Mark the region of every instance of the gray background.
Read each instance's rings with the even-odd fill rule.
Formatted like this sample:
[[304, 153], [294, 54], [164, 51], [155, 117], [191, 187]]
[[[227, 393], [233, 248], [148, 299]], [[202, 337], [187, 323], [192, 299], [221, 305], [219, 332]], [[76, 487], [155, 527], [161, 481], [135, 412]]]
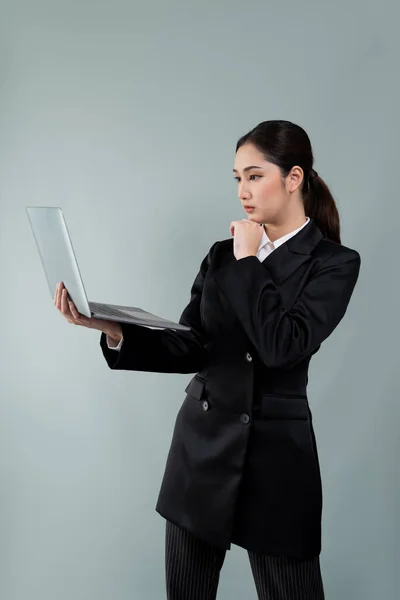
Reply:
[[[99, 347], [99, 332], [73, 327], [54, 309], [24, 209], [25, 205], [58, 205], [64, 210], [90, 300], [137, 305], [167, 318], [178, 319], [201, 261], [214, 241], [229, 237], [230, 221], [244, 218], [232, 172], [236, 140], [263, 119], [284, 118], [302, 125], [310, 135], [316, 158], [315, 167], [331, 188], [341, 212], [343, 243], [358, 250], [363, 258], [360, 278], [344, 321], [325, 343], [310, 367], [309, 397], [319, 448], [324, 488], [322, 569], [327, 600], [393, 600], [397, 598], [399, 554], [398, 397], [398, 224], [397, 177], [399, 84], [397, 62], [399, 47], [395, 2], [284, 2], [274, 6], [263, 2], [96, 2], [20, 1], [0, 2], [0, 266], [1, 274], [0, 401], [0, 597], [4, 600], [98, 600], [159, 599], [164, 597], [164, 521], [154, 510], [175, 419], [189, 376], [110, 371]], [[257, 598], [245, 550], [233, 546], [223, 566], [218, 599]], [[157, 436], [147, 434], [157, 423]]]

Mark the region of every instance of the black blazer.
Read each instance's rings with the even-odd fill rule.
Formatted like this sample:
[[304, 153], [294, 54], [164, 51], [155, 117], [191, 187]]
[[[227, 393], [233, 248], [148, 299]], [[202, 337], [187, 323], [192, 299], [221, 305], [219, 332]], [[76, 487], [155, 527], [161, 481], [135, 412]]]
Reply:
[[190, 301], [181, 315], [180, 322], [191, 327], [191, 331], [154, 330], [122, 323], [124, 341], [120, 352], [108, 349], [104, 333], [100, 341], [104, 356], [111, 369], [177, 373], [196, 373], [185, 390], [186, 394], [178, 414], [156, 509], [163, 516], [212, 544], [229, 549], [232, 542], [247, 549], [272, 555], [303, 557], [319, 555], [321, 548], [322, 490], [318, 456], [307, 394], [308, 369], [310, 358], [343, 318], [359, 274], [360, 256], [357, 251], [325, 239], [312, 218], [303, 229], [275, 250], [262, 263], [254, 255], [236, 261], [233, 251], [233, 238], [214, 243], [202, 263], [193, 284]]

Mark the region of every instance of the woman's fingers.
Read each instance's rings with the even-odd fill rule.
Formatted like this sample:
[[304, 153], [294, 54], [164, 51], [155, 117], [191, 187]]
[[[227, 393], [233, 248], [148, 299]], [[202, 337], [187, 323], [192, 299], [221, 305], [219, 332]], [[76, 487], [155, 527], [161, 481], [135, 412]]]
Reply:
[[75, 324], [86, 325], [90, 322], [90, 319], [89, 319], [85, 316], [79, 313], [79, 312], [76, 308], [72, 300], [69, 300], [68, 303], [70, 312], [74, 320]]
[[72, 301], [68, 297], [68, 291], [60, 281], [56, 297], [57, 295], [56, 305], [65, 318], [70, 322], [76, 324], [80, 324], [78, 323], [80, 315]]
[[60, 283], [57, 283], [54, 299], [54, 303], [56, 307], [57, 308], [59, 309], [60, 308], [59, 303], [59, 293]]
[[75, 325], [79, 325], [94, 328], [98, 324], [96, 319], [91, 319], [81, 314], [80, 314], [72, 300], [68, 296], [68, 292], [61, 281], [59, 282], [56, 287], [54, 299], [54, 303], [56, 307], [69, 322]]
[[69, 309], [74, 319], [79, 319], [80, 317], [80, 315], [75, 306], [72, 300], [70, 300], [68, 301]]
[[61, 296], [61, 311], [64, 316], [68, 319], [73, 319], [73, 316], [70, 310], [68, 303], [68, 296], [66, 288], [63, 288]]
[[62, 290], [65, 289], [62, 282], [59, 282], [57, 285], [56, 289], [55, 298], [54, 302], [57, 308], [57, 309], [61, 311], [61, 304], [62, 294]]

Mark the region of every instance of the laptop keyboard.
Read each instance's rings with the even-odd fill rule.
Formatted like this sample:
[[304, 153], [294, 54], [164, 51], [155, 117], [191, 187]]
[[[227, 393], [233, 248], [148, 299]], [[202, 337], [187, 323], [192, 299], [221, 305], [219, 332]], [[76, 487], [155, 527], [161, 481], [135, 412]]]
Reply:
[[115, 309], [107, 305], [101, 303], [93, 302], [89, 302], [89, 306], [92, 311], [100, 314], [104, 314], [104, 315], [117, 317], [126, 316], [121, 310]]

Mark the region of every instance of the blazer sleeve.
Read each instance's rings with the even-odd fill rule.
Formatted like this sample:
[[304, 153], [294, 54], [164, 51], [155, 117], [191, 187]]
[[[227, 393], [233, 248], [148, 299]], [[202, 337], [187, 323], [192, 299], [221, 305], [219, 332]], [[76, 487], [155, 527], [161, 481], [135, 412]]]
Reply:
[[190, 291], [190, 301], [184, 309], [179, 319], [179, 323], [190, 327], [191, 331], [183, 331], [152, 329], [134, 324], [120, 323], [123, 335], [123, 342], [121, 348], [118, 352], [108, 347], [105, 333], [101, 333], [100, 345], [107, 364], [111, 369], [141, 371], [165, 373], [196, 373], [204, 366], [207, 354], [204, 344], [204, 334], [201, 322], [200, 308], [204, 279], [217, 241], [211, 247], [207, 255], [203, 259]]
[[282, 304], [280, 292], [266, 266], [261, 264], [256, 256], [250, 256], [234, 261], [215, 275], [216, 280], [241, 323], [246, 333], [265, 365], [272, 368], [290, 368], [314, 352], [318, 347], [332, 332], [344, 316], [359, 274], [361, 261], [359, 253], [354, 250], [350, 252], [338, 253], [328, 259], [303, 289], [301, 294], [290, 310], [285, 310]]

